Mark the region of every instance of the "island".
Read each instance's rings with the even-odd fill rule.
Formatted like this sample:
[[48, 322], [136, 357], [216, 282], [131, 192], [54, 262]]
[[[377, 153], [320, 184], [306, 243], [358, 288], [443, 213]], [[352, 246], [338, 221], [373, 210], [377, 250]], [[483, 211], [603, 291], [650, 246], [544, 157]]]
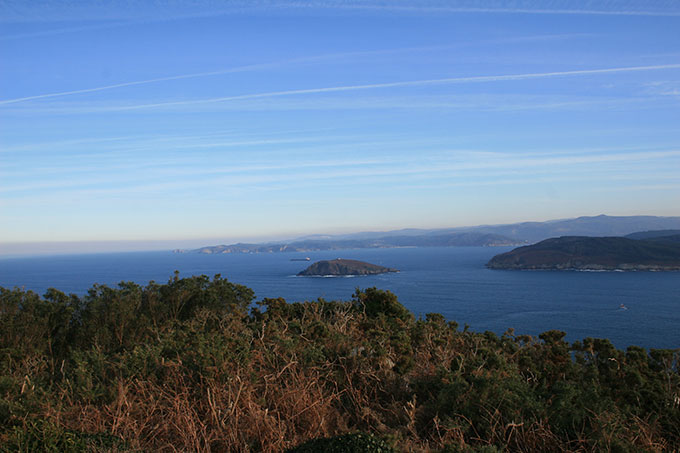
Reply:
[[332, 260], [325, 260], [316, 262], [297, 274], [299, 276], [344, 276], [367, 275], [371, 275], [395, 272], [400, 272], [396, 269], [390, 268], [356, 260], [342, 259], [338, 259]]
[[517, 248], [509, 252], [494, 256], [486, 265], [490, 269], [545, 270], [612, 270], [635, 271], [680, 271], [680, 243], [675, 235], [664, 237], [654, 237], [649, 239], [638, 240], [627, 237], [597, 237], [567, 236], [547, 239], [532, 245]]

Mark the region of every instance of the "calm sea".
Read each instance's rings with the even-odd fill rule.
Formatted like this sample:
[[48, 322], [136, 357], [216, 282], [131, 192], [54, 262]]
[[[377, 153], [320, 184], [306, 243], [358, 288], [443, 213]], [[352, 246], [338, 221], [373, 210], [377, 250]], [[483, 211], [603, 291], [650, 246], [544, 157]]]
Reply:
[[[632, 344], [650, 348], [680, 348], [680, 272], [573, 272], [488, 270], [483, 266], [492, 256], [511, 248], [451, 247], [347, 250], [329, 252], [219, 255], [175, 254], [168, 252], [152, 252], [12, 258], [0, 258], [0, 287], [22, 287], [42, 293], [51, 286], [68, 293], [84, 294], [93, 283], [114, 285], [121, 281], [133, 281], [144, 285], [150, 281], [166, 282], [177, 269], [183, 276], [220, 274], [231, 281], [253, 288], [258, 299], [265, 297], [283, 297], [289, 301], [314, 300], [321, 297], [330, 300], [349, 300], [355, 289], [374, 286], [394, 292], [402, 303], [418, 316], [434, 311], [475, 331], [490, 330], [499, 334], [513, 327], [518, 334], [535, 334], [552, 329], [565, 330], [570, 341], [590, 337], [609, 338], [620, 349]], [[400, 269], [401, 273], [347, 278], [298, 277], [294, 275], [311, 263], [290, 260], [307, 256], [315, 260], [339, 258], [356, 259]]]

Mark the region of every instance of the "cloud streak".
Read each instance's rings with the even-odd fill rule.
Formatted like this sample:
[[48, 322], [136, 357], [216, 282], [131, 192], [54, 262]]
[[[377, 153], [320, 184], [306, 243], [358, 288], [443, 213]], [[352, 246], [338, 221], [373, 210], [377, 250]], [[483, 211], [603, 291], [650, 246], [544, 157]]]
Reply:
[[[104, 91], [133, 86], [152, 84], [160, 82], [207, 77], [268, 69], [299, 63], [309, 63], [356, 57], [369, 57], [407, 52], [419, 52], [437, 50], [443, 50], [473, 44], [471, 43], [459, 44], [453, 45], [445, 45], [406, 47], [402, 48], [355, 51], [316, 55], [266, 63], [259, 63], [218, 70], [168, 76], [112, 84], [96, 87], [35, 95], [11, 99], [0, 100], [0, 105], [6, 105], [41, 99], [60, 97]], [[554, 34], [531, 36], [522, 36], [482, 41], [482, 44], [532, 41], [554, 39], [560, 39], [589, 36], [588, 34], [581, 33], [579, 34]]]
[[280, 63], [270, 63], [247, 65], [221, 70], [162, 77], [136, 81], [127, 82], [97, 87], [37, 95], [11, 99], [4, 100], [0, 100], [0, 105], [5, 105], [23, 102], [33, 100], [74, 95], [111, 90], [118, 88], [156, 83], [160, 82], [195, 78], [222, 75], [231, 73], [244, 72], [273, 67], [285, 63], [285, 61]]
[[[277, 91], [201, 99], [114, 106], [109, 107], [84, 109], [83, 113], [110, 112], [165, 107], [197, 105], [244, 100], [252, 100], [313, 94], [318, 94], [392, 88], [477, 83], [483, 83], [577, 76], [676, 69], [680, 68], [680, 64], [667, 64], [663, 65], [632, 66], [625, 67], [534, 73], [444, 78], [356, 85], [344, 85], [340, 86]], [[329, 58], [331, 56], [318, 56], [273, 63], [266, 63], [243, 66], [222, 70], [163, 77], [122, 83], [93, 88], [52, 93], [5, 100], [0, 100], [0, 106], [21, 103], [29, 101], [103, 91], [124, 87], [168, 81], [203, 77], [262, 69], [300, 61], [311, 61], [316, 59]], [[437, 104], [432, 106], [442, 106], [442, 100], [438, 98]], [[575, 103], [570, 101], [570, 106]], [[372, 51], [364, 53], [376, 53]], [[409, 102], [410, 107], [414, 106]]]
[[676, 17], [680, 16], [680, 12], [676, 11], [623, 10], [616, 10], [572, 9], [520, 8], [485, 8], [431, 7], [380, 5], [334, 5], [326, 7], [330, 8], [354, 10], [371, 10], [401, 12], [445, 13], [500, 14], [556, 15], [587, 15], [610, 16], [639, 16], [662, 17]]
[[245, 13], [274, 12], [281, 14], [297, 13], [307, 10], [342, 10], [353, 11], [409, 13], [419, 12], [429, 14], [445, 13], [509, 14], [570, 15], [653, 16], [680, 16], [676, 5], [645, 5], [647, 9], [639, 9], [639, 2], [618, 2], [612, 7], [608, 7], [610, 2], [603, 2], [599, 9], [579, 8], [577, 2], [564, 1], [558, 2], [512, 2], [515, 6], [508, 7], [508, 2], [494, 1], [433, 1], [419, 0], [403, 1], [393, 0], [389, 2], [370, 0], [349, 1], [305, 0], [282, 1], [240, 0], [225, 2], [196, 1], [192, 2], [163, 2], [162, 8], [144, 1], [134, 0], [125, 2], [126, 6], [122, 8], [115, 2], [37, 2], [41, 8], [27, 6], [25, 1], [11, 0], [0, 3], [1, 21], [6, 23], [19, 22], [54, 22], [77, 19], [82, 21], [121, 20], [133, 22], [158, 22], [219, 17]]
[[680, 64], [637, 66], [550, 72], [481, 76], [458, 77], [448, 78], [415, 80], [409, 81], [354, 85], [277, 91], [201, 99], [142, 104], [114, 107], [110, 111], [120, 111], [151, 108], [191, 105], [276, 97], [326, 93], [344, 92], [391, 88], [474, 83], [481, 83], [538, 79], [562, 77], [648, 71], [675, 69], [680, 68]]
[[[40, 181], [30, 181], [31, 177], [36, 178], [35, 171], [25, 177], [20, 174], [16, 182], [5, 184], [0, 190], [6, 196], [23, 192], [66, 190], [79, 190], [101, 193], [118, 193], [123, 186], [132, 193], [136, 190], [189, 189], [220, 187], [252, 187], [273, 184], [287, 184], [291, 187], [309, 184], [315, 185], [333, 180], [351, 181], [356, 182], [364, 178], [398, 178], [401, 184], [416, 178], [457, 178], [468, 179], [471, 175], [476, 180], [495, 179], [494, 171], [515, 173], [520, 168], [526, 176], [528, 168], [545, 175], [563, 172], [567, 168], [587, 166], [588, 170], [599, 173], [611, 171], [613, 164], [639, 170], [641, 164], [631, 167], [632, 163], [652, 163], [656, 166], [664, 160], [666, 168], [680, 157], [680, 150], [676, 149], [604, 153], [575, 155], [564, 153], [558, 156], [552, 153], [512, 154], [464, 151], [447, 157], [441, 157], [429, 163], [422, 163], [422, 158], [407, 157], [397, 158], [393, 156], [321, 159], [291, 162], [281, 159], [270, 162], [245, 162], [237, 164], [215, 161], [211, 167], [203, 169], [189, 166], [191, 159], [160, 166], [153, 160], [132, 162], [126, 171], [119, 171], [95, 178], [89, 171], [63, 178], [51, 179], [41, 173], [37, 175]], [[108, 169], [113, 168], [112, 162], [105, 162], [100, 167]], [[97, 165], [86, 170], [97, 170]], [[616, 173], [620, 173], [622, 168], [617, 168]], [[574, 174], [582, 175], [581, 171]]]

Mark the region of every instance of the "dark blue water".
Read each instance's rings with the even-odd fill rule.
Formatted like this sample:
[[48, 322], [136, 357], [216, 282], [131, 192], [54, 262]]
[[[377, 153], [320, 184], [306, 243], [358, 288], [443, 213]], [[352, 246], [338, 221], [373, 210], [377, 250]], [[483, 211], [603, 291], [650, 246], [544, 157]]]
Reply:
[[[23, 287], [42, 293], [50, 286], [68, 293], [84, 294], [93, 283], [114, 285], [121, 281], [134, 281], [145, 285], [148, 281], [166, 282], [177, 268], [183, 276], [206, 274], [211, 276], [218, 273], [232, 281], [253, 288], [257, 297], [283, 297], [289, 301], [314, 300], [321, 297], [330, 300], [349, 300], [355, 289], [374, 286], [395, 292], [402, 303], [417, 315], [436, 312], [476, 331], [490, 330], [500, 334], [512, 326], [518, 334], [535, 334], [552, 329], [565, 330], [570, 341], [590, 337], [609, 338], [620, 349], [633, 344], [649, 348], [680, 348], [680, 272], [592, 272], [502, 271], [485, 269], [484, 264], [493, 256], [510, 248], [453, 247], [447, 248], [363, 249], [299, 254], [209, 255], [156, 252], [82, 255], [0, 259], [0, 287]], [[315, 278], [294, 276], [311, 263], [289, 261], [303, 256], [310, 256], [312, 261], [337, 258], [357, 259], [400, 269], [401, 273], [349, 278]]]

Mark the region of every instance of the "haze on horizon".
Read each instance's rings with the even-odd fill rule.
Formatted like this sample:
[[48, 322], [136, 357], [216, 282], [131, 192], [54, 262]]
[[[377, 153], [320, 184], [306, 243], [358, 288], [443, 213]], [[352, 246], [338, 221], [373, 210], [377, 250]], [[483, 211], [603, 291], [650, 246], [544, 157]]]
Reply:
[[202, 238], [275, 239], [309, 234], [497, 224], [597, 214], [680, 216], [680, 4], [662, 1], [627, 1], [578, 4], [567, 1], [518, 1], [510, 8], [502, 1], [375, 0], [303, 1], [114, 1], [105, 3], [5, 0], [0, 3], [0, 241], [16, 248], [64, 241], [66, 249], [111, 244], [197, 244]]

